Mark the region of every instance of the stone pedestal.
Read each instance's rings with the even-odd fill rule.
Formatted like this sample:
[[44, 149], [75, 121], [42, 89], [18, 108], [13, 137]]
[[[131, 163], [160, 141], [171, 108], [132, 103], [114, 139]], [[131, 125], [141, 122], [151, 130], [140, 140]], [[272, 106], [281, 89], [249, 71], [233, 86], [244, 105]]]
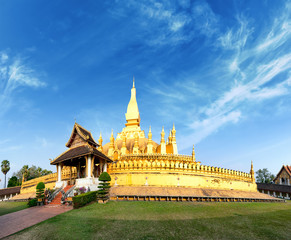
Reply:
[[98, 178], [78, 178], [80, 179], [76, 179], [76, 187], [78, 188], [85, 187], [87, 189], [89, 186], [90, 190], [91, 191], [97, 191], [98, 189], [99, 182]]

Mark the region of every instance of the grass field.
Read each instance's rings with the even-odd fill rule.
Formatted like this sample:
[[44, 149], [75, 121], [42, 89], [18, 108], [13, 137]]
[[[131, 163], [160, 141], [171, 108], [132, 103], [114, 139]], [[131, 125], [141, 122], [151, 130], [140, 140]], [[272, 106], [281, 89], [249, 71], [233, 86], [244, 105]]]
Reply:
[[2, 215], [18, 211], [24, 209], [28, 207], [27, 204], [27, 202], [8, 202], [2, 201], [4, 202], [0, 202], [0, 216], [2, 216]]
[[197, 203], [175, 202], [110, 202], [104, 205], [95, 203], [79, 209], [70, 211], [52, 218], [10, 237], [9, 239], [105, 239], [109, 240], [114, 239], [245, 239], [290, 239], [291, 233], [291, 202], [283, 203]]

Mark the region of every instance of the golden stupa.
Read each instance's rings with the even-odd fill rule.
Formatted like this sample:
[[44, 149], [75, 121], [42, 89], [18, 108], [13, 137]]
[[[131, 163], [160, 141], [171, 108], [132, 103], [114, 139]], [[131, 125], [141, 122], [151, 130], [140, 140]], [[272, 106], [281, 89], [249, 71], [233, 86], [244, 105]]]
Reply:
[[35, 192], [35, 185], [42, 180], [50, 188], [64, 188], [68, 185], [77, 187], [84, 186], [91, 190], [97, 189], [99, 183], [98, 176], [106, 170], [111, 176], [111, 199], [117, 199], [137, 200], [141, 198], [145, 200], [180, 200], [199, 200], [232, 201], [274, 201], [268, 195], [259, 193], [255, 181], [254, 171], [252, 162], [250, 173], [218, 167], [202, 165], [195, 157], [194, 144], [191, 155], [179, 155], [176, 139], [176, 130], [174, 124], [166, 141], [164, 127], [162, 127], [160, 144], [152, 141], [152, 133], [150, 127], [147, 136], [140, 126], [140, 116], [136, 96], [134, 79], [130, 99], [125, 116], [126, 120], [125, 127], [114, 138], [113, 129], [109, 142], [104, 145], [101, 133], [97, 144], [90, 132], [75, 122], [69, 141], [66, 145], [69, 149], [50, 162], [57, 167], [58, 172], [22, 183], [21, 195]]

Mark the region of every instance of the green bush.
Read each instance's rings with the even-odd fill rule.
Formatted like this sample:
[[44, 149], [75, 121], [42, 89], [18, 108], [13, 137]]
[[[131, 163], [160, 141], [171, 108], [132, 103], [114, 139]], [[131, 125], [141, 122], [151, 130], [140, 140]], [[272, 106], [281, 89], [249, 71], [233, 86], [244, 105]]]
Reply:
[[99, 176], [99, 180], [102, 181], [111, 181], [111, 177], [110, 176], [107, 172], [104, 172]]
[[96, 201], [96, 197], [97, 191], [91, 191], [93, 192], [89, 192], [78, 195], [72, 198], [73, 202], [73, 207], [75, 208], [79, 208], [93, 201]]
[[36, 187], [36, 198], [44, 198], [44, 194], [45, 184], [43, 182], [39, 182]]
[[101, 190], [98, 190], [97, 194], [97, 198], [104, 201], [108, 199], [109, 192], [110, 186], [109, 180], [110, 181], [111, 181], [111, 177], [110, 176], [107, 172], [104, 172], [100, 175], [99, 180], [103, 182], [100, 182], [98, 188]]
[[37, 204], [37, 200], [35, 197], [34, 199], [30, 199], [28, 202], [28, 206], [31, 207], [38, 205]]

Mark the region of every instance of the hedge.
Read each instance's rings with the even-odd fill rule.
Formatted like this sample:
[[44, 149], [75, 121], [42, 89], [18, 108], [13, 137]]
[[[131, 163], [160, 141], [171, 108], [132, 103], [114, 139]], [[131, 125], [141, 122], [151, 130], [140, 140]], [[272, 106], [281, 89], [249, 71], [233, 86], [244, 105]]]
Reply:
[[27, 204], [28, 204], [29, 207], [32, 207], [37, 205], [37, 200], [35, 197], [34, 199], [30, 199]]
[[79, 208], [93, 201], [96, 201], [96, 197], [97, 191], [93, 191], [85, 193], [84, 193], [76, 196], [72, 198], [73, 202], [73, 207], [75, 208]]

